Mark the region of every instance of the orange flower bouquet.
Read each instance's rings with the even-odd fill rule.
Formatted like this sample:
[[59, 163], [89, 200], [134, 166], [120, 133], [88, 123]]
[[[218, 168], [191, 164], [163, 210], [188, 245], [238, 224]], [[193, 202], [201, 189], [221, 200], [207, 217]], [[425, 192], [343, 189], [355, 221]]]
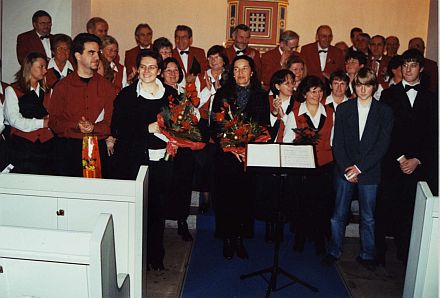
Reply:
[[225, 99], [221, 108], [221, 112], [215, 114], [215, 121], [219, 123], [223, 129], [221, 133], [217, 136], [220, 138], [220, 145], [224, 152], [234, 152], [238, 154], [245, 154], [246, 145], [251, 142], [266, 142], [271, 139], [269, 133], [266, 128], [251, 120], [247, 121], [244, 116], [243, 113], [233, 114], [229, 103]]
[[168, 160], [170, 156], [175, 156], [177, 152], [178, 147], [189, 148], [192, 150], [200, 150], [204, 148], [206, 144], [202, 142], [202, 137], [198, 126], [198, 119], [196, 115], [197, 111], [196, 108], [201, 100], [197, 96], [197, 92], [194, 84], [192, 83], [186, 85], [185, 92], [177, 99], [171, 96], [168, 99], [168, 103], [157, 116], [158, 125], [161, 133], [167, 137], [168, 141], [166, 151], [165, 160]]

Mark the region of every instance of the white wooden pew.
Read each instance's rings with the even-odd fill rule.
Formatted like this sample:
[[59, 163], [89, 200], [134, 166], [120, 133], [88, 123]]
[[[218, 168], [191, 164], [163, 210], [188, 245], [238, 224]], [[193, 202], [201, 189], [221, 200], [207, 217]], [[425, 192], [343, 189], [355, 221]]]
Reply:
[[148, 184], [148, 170], [147, 166], [141, 166], [136, 181], [126, 180], [98, 179], [91, 179], [72, 177], [19, 174], [0, 174], [0, 225], [8, 225], [26, 227], [91, 232], [100, 214], [105, 213], [112, 214], [114, 222], [116, 256], [118, 272], [127, 272], [131, 278], [130, 296], [134, 298], [142, 298], [142, 289], [146, 289], [146, 281], [142, 279], [142, 268], [146, 260], [142, 258], [142, 238], [143, 206], [147, 204]]
[[426, 182], [419, 182], [417, 187], [414, 212], [409, 253], [405, 280], [403, 297], [408, 298], [412, 297], [435, 298], [439, 297], [439, 260], [438, 256], [439, 250], [439, 219], [439, 198], [433, 196]]
[[121, 273], [117, 274], [116, 269], [113, 222], [111, 214], [101, 214], [92, 232], [79, 232], [34, 228], [29, 228], [0, 225], [0, 297], [5, 298], [33, 297], [56, 298], [62, 297], [69, 298], [96, 298], [100, 297], [117, 298], [129, 298], [130, 286], [129, 275]]

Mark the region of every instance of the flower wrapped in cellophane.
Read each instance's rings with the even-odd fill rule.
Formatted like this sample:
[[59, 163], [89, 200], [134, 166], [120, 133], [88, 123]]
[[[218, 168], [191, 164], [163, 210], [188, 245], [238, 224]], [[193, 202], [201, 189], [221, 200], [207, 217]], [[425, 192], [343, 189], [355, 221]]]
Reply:
[[197, 107], [200, 101], [200, 100], [197, 96], [197, 92], [194, 84], [192, 83], [186, 86], [184, 93], [180, 95], [177, 99], [171, 96], [168, 99], [168, 103], [157, 116], [158, 125], [161, 133], [168, 139], [166, 150], [165, 160], [169, 160], [169, 156], [175, 156], [177, 152], [178, 147], [189, 148], [192, 150], [200, 150], [204, 148], [206, 144], [202, 140], [201, 132], [198, 127], [198, 112]]
[[247, 144], [253, 142], [266, 142], [271, 139], [268, 130], [251, 119], [247, 120], [242, 113], [233, 114], [229, 103], [224, 99], [220, 112], [215, 113], [215, 121], [221, 125], [221, 132], [218, 134], [220, 145], [224, 152], [233, 152], [239, 154], [245, 154]]

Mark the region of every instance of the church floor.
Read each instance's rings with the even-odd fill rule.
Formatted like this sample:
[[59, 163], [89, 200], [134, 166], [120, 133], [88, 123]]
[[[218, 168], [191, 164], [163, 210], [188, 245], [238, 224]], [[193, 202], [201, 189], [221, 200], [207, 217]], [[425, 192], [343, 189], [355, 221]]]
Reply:
[[[357, 254], [359, 249], [359, 238], [346, 237], [344, 248], [344, 255], [337, 264], [337, 268], [344, 280], [347, 288], [353, 298], [365, 298], [372, 297], [379, 298], [383, 297], [385, 298], [402, 297], [405, 270], [402, 263], [395, 259], [394, 247], [392, 240], [388, 240], [389, 251], [387, 257], [387, 267], [378, 267], [375, 272], [368, 271], [359, 265], [355, 260]], [[168, 228], [164, 231], [166, 255], [164, 263], [166, 271], [150, 271], [146, 273], [147, 283], [147, 298], [169, 298], [180, 297], [191, 252], [192, 246], [192, 242], [183, 242], [174, 228]], [[195, 230], [191, 230], [195, 239]]]

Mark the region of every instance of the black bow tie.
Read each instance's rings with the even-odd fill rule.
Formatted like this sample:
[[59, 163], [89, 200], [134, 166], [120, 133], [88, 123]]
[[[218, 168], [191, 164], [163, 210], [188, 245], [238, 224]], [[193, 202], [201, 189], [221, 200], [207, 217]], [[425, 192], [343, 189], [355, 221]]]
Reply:
[[180, 51], [180, 55], [186, 54], [189, 55], [189, 50], [185, 51]]
[[320, 50], [319, 49], [318, 54], [323, 53], [327, 53], [327, 50]]
[[51, 37], [48, 35], [44, 35], [40, 36], [40, 39], [43, 40], [47, 38], [49, 39]]
[[375, 59], [376, 62], [380, 64], [381, 63], [381, 59]]
[[412, 89], [417, 90], [415, 91], [419, 91], [420, 89], [420, 84], [415, 84], [417, 85], [409, 86], [411, 85], [406, 85], [404, 89], [405, 91], [406, 92], [407, 92]]
[[243, 54], [245, 54], [245, 50], [236, 50], [236, 55]]

